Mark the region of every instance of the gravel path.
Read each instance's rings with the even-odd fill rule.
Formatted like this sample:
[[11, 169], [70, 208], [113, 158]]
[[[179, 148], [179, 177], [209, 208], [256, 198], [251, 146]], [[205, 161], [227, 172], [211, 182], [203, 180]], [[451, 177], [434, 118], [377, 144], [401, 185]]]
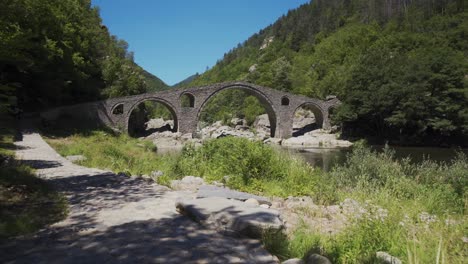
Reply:
[[194, 193], [171, 190], [163, 186], [101, 170], [82, 167], [74, 164], [57, 154], [37, 133], [31, 131], [23, 133], [23, 141], [16, 142], [17, 148], [17, 157], [33, 167], [37, 168], [37, 174], [48, 181], [67, 197], [69, 204], [69, 213], [66, 219], [48, 227], [32, 235], [0, 241], [0, 263], [176, 263], [277, 263], [276, 259], [263, 249], [258, 241], [247, 239], [236, 239], [224, 236], [214, 231], [203, 227], [176, 212], [175, 203], [178, 199], [191, 197]]

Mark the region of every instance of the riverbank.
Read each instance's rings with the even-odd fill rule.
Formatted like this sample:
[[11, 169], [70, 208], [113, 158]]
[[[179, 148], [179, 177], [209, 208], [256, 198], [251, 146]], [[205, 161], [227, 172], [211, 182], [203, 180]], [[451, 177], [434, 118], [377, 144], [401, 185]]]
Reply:
[[293, 137], [288, 139], [272, 138], [270, 135], [270, 126], [268, 116], [265, 114], [257, 117], [251, 126], [248, 126], [246, 120], [237, 118], [233, 118], [228, 124], [218, 121], [209, 125], [203, 124], [196, 135], [184, 134], [170, 131], [174, 125], [172, 120], [165, 120], [161, 118], [148, 120], [145, 125], [146, 134], [143, 138], [152, 141], [160, 149], [181, 148], [187, 143], [196, 145], [200, 145], [205, 141], [211, 139], [215, 139], [229, 136], [246, 138], [250, 140], [261, 141], [267, 144], [279, 145], [291, 148], [323, 148], [330, 149], [347, 148], [352, 146], [352, 142], [339, 139], [338, 134], [322, 129], [316, 128], [314, 118], [301, 116], [295, 118], [293, 124]]
[[[384, 251], [407, 262], [431, 263], [439, 261], [447, 263], [462, 263], [468, 255], [465, 249], [468, 240], [463, 230], [467, 229], [466, 214], [467, 196], [466, 192], [468, 167], [467, 157], [462, 154], [450, 163], [440, 164], [428, 161], [421, 164], [412, 164], [404, 160], [396, 160], [390, 150], [377, 153], [356, 145], [346, 164], [336, 167], [329, 174], [313, 168], [296, 158], [282, 156], [263, 143], [239, 138], [227, 137], [209, 141], [198, 148], [187, 147], [177, 156], [156, 155], [150, 144], [143, 140], [131, 139], [124, 135], [115, 135], [104, 132], [93, 132], [88, 135], [77, 135], [66, 138], [49, 139], [50, 143], [63, 155], [82, 155], [86, 158], [78, 163], [88, 166], [103, 166], [117, 172], [126, 169], [129, 175], [141, 175], [148, 178], [154, 177], [159, 182], [170, 185], [171, 181], [190, 175], [202, 177], [206, 182], [217, 182], [235, 189], [287, 201], [288, 196], [297, 204], [286, 210], [290, 224], [294, 222], [285, 235], [287, 239], [275, 236], [265, 237], [263, 242], [284, 258], [302, 257], [311, 250], [328, 257], [335, 263], [372, 263], [376, 258], [376, 251]], [[338, 225], [347, 211], [353, 214], [347, 215], [343, 229]], [[330, 224], [336, 232], [329, 232]], [[320, 221], [308, 221], [308, 219], [320, 219]]]

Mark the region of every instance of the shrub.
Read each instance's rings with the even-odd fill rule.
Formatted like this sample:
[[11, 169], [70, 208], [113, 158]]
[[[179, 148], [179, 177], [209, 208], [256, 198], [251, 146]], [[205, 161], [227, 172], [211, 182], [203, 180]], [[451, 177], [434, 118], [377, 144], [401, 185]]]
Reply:
[[255, 142], [242, 138], [227, 137], [208, 141], [200, 148], [186, 147], [176, 165], [175, 170], [175, 175], [197, 175], [203, 177], [209, 181], [217, 181], [221, 182], [228, 178], [227, 185], [231, 187], [247, 191], [262, 192], [269, 195], [285, 196], [292, 195], [311, 195], [317, 190], [318, 176], [320, 172], [316, 171], [302, 160], [281, 152], [259, 142]]

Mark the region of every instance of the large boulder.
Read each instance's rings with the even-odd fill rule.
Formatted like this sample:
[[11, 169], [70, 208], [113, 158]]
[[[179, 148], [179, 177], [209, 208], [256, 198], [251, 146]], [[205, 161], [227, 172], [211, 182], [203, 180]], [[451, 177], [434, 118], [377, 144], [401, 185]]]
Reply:
[[222, 187], [211, 185], [202, 185], [198, 190], [197, 194], [197, 198], [205, 198], [218, 197], [238, 200], [241, 201], [245, 201], [249, 199], [253, 199], [257, 200], [261, 204], [266, 204], [271, 205], [270, 201], [267, 198], [243, 192], [232, 190], [226, 187]]
[[292, 258], [294, 259], [289, 259], [281, 263], [284, 264], [305, 264], [305, 263], [302, 259], [296, 258]]
[[161, 138], [157, 138], [153, 139], [153, 144], [155, 144], [156, 145], [158, 149], [165, 149], [169, 148], [170, 149], [177, 148], [181, 148], [183, 147], [183, 143], [179, 140], [173, 138], [167, 137], [159, 137]]
[[173, 122], [174, 121], [170, 120], [167, 121], [162, 118], [157, 118], [155, 119], [151, 119], [145, 123], [146, 127], [146, 129], [156, 129], [164, 127], [168, 125], [171, 127], [173, 126]]
[[380, 251], [376, 253], [376, 258], [384, 264], [402, 264], [402, 261], [399, 259], [393, 256], [386, 252], [385, 252]]
[[332, 134], [328, 133], [321, 129], [316, 129], [301, 136], [289, 138], [282, 141], [282, 146], [293, 147], [301, 147], [324, 148], [344, 148], [352, 146], [352, 143], [346, 140], [341, 140], [337, 138], [336, 134]]
[[244, 126], [246, 125], [246, 121], [244, 119], [236, 118], [232, 118], [230, 124], [231, 122], [231, 125], [235, 126], [233, 127], [240, 125], [240, 126]]
[[170, 185], [172, 189], [177, 190], [191, 191], [195, 191], [206, 183], [204, 181], [202, 178], [193, 176], [186, 176], [180, 180], [175, 180], [171, 181]]
[[66, 159], [74, 163], [77, 162], [85, 161], [87, 158], [85, 156], [81, 155], [72, 155], [70, 156], [66, 156]]
[[270, 130], [270, 122], [267, 114], [262, 114], [264, 115], [257, 116], [253, 124], [253, 127], [259, 132], [261, 131], [266, 132]]
[[217, 230], [225, 234], [237, 236], [241, 235], [253, 238], [260, 238], [263, 232], [269, 230], [278, 231], [283, 228], [283, 224], [279, 217], [278, 211], [259, 207], [253, 207], [248, 205], [241, 201], [217, 197], [208, 197], [199, 199], [183, 200], [176, 203], [176, 208], [181, 214], [185, 215], [206, 226]]
[[317, 254], [314, 253], [307, 256], [305, 260], [305, 264], [332, 264], [332, 262], [327, 258], [321, 255]]

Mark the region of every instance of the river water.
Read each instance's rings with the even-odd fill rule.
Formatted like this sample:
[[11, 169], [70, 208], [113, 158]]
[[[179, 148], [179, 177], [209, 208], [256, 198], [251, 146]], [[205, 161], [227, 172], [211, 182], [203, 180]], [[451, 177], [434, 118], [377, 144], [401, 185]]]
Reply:
[[[302, 149], [284, 149], [288, 152], [302, 157], [310, 164], [315, 167], [319, 167], [325, 171], [330, 171], [334, 165], [344, 164], [347, 154], [351, 152], [351, 148], [343, 149], [330, 149], [308, 148]], [[439, 162], [448, 162], [455, 158], [458, 152], [463, 152], [468, 155], [468, 149], [433, 148], [431, 147], [399, 147], [391, 146], [390, 148], [395, 152], [395, 156], [397, 159], [401, 159], [409, 157], [411, 161], [416, 163], [427, 159]], [[382, 151], [385, 146], [373, 146], [371, 147], [377, 151]]]

